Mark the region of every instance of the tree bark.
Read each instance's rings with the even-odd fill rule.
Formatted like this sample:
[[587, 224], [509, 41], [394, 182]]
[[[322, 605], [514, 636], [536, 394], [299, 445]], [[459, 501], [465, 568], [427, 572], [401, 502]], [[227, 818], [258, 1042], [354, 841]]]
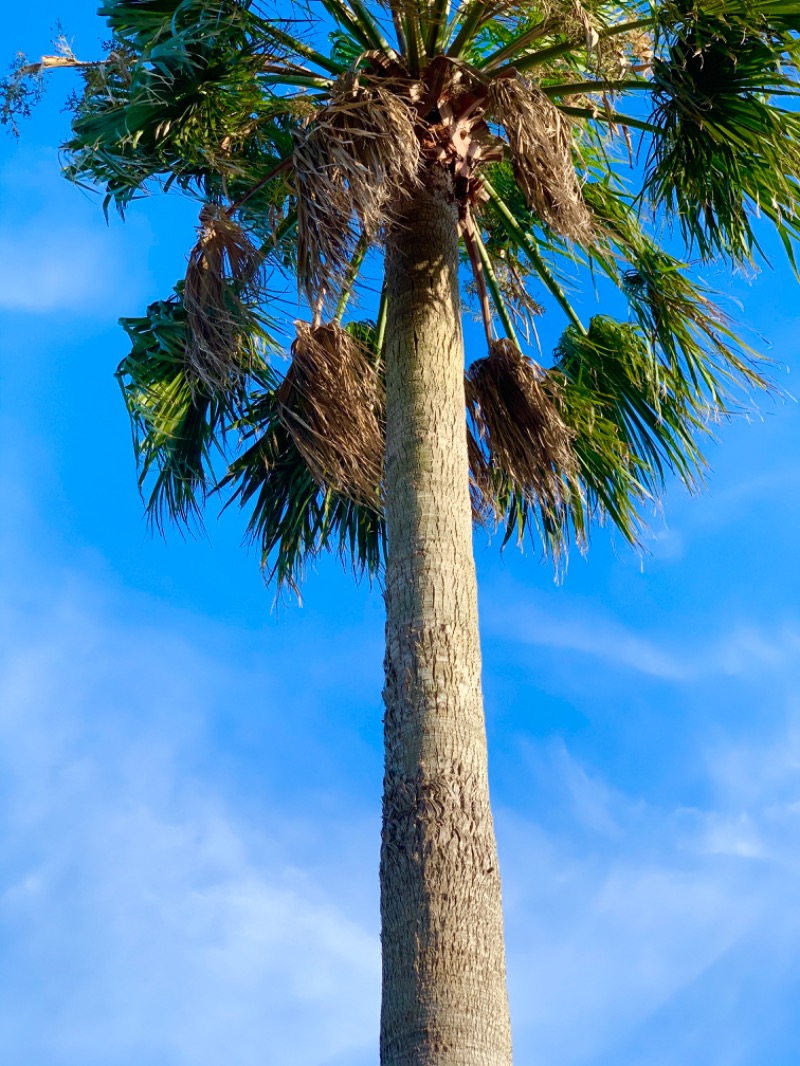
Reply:
[[388, 537], [386, 596], [385, 765], [381, 875], [383, 979], [381, 1066], [510, 1066], [512, 1059], [505, 968], [500, 880], [489, 794], [465, 423], [464, 360], [458, 280], [457, 208], [452, 195], [452, 180], [442, 167], [432, 167], [425, 188], [401, 214], [387, 241], [388, 317], [386, 351], [387, 425], [385, 484]]

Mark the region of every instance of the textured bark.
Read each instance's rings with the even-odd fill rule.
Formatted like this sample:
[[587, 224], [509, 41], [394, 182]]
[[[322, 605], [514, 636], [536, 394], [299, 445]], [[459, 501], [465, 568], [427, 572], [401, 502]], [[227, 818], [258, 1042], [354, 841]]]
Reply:
[[500, 882], [489, 796], [465, 421], [463, 345], [458, 288], [457, 212], [448, 175], [435, 167], [424, 189], [390, 233], [387, 250], [388, 318], [386, 356], [387, 402], [386, 488], [389, 551], [386, 578], [387, 634], [385, 701], [385, 767], [381, 883], [383, 957], [382, 1066], [510, 1066], [512, 1057], [506, 988]]

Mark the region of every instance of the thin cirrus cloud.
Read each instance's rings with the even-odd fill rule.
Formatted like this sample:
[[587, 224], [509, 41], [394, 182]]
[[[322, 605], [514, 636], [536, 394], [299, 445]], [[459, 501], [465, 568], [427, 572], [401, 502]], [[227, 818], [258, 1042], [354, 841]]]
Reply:
[[[242, 671], [232, 691], [229, 664], [215, 662], [203, 646], [171, 635], [167, 626], [126, 622], [126, 607], [80, 576], [18, 574], [0, 614], [0, 762], [3, 784], [0, 806], [4, 842], [0, 896], [0, 967], [6, 992], [0, 1012], [0, 1060], [49, 1066], [129, 1066], [168, 1061], [203, 1066], [231, 1060], [246, 1066], [266, 1061], [311, 1066], [338, 1061], [358, 1062], [371, 1046], [377, 1009], [380, 964], [375, 920], [366, 918], [327, 882], [321, 857], [308, 863], [301, 838], [310, 814], [261, 805], [260, 818], [247, 817], [206, 772], [216, 710], [231, 700], [242, 701], [250, 687], [269, 692], [269, 677]], [[364, 868], [349, 870], [350, 877], [368, 878], [370, 854], [351, 846], [337, 853]], [[313, 826], [314, 837], [341, 838], [341, 826]], [[362, 825], [350, 822], [345, 829], [363, 840]], [[24, 614], [12, 606], [27, 597]]]
[[[226, 711], [261, 693], [264, 717], [279, 715], [286, 698], [278, 676], [286, 670], [280, 647], [254, 667], [236, 639], [220, 639], [220, 625], [154, 605], [143, 620], [141, 599], [82, 574], [28, 563], [16, 548], [0, 618], [0, 808], [4, 841], [0, 903], [0, 973], [8, 990], [0, 1010], [0, 1060], [52, 1066], [130, 1066], [168, 1061], [179, 1066], [280, 1062], [298, 1066], [365, 1066], [375, 1060], [379, 989], [374, 796], [319, 797], [301, 733], [279, 755], [312, 783], [309, 797], [287, 808], [264, 787], [256, 796], [230, 789], [216, 767], [245, 757], [231, 748], [223, 727]], [[745, 989], [765, 1000], [777, 966], [785, 989], [798, 977], [784, 945], [800, 941], [793, 900], [800, 891], [800, 812], [796, 792], [797, 744], [789, 715], [769, 739], [704, 740], [709, 800], [693, 808], [647, 802], [582, 764], [563, 741], [530, 741], [523, 772], [563, 814], [548, 828], [536, 799], [527, 810], [500, 808], [497, 813], [508, 919], [509, 966], [518, 1058], [561, 1066], [632, 1066], [661, 1061], [668, 1019], [681, 1018], [681, 1061], [692, 1066], [762, 1066], [760, 1021], [741, 1019]], [[293, 698], [316, 702], [320, 718], [329, 712], [313, 673]], [[791, 1029], [793, 1012], [772, 1010], [768, 1038]]]
[[602, 659], [605, 664], [673, 683], [691, 682], [708, 676], [744, 674], [768, 667], [795, 670], [800, 652], [800, 621], [781, 620], [766, 628], [744, 622], [718, 623], [718, 632], [700, 640], [682, 640], [671, 633], [662, 639], [637, 633], [613, 616], [575, 602], [569, 604], [567, 594], [562, 594], [560, 603], [535, 604], [536, 594], [527, 594], [528, 605], [515, 611], [485, 612], [486, 629], [495, 639], [499, 634], [520, 644], [552, 648]]
[[[800, 986], [800, 924], [795, 903], [800, 887], [800, 810], [793, 726], [788, 723], [781, 737], [766, 745], [749, 740], [712, 746], [707, 752], [710, 774], [717, 785], [704, 806], [691, 808], [646, 803], [597, 777], [592, 781], [560, 741], [538, 746], [529, 773], [550, 775], [551, 798], [571, 790], [580, 792], [557, 832], [545, 832], [531, 819], [505, 811], [499, 819], [509, 930], [511, 990], [515, 1009], [517, 1049], [523, 1061], [546, 1061], [556, 1066], [629, 1066], [680, 1061], [691, 1066], [751, 1066], [787, 1060], [765, 1056], [765, 1049], [786, 1049], [800, 1040], [800, 1029], [786, 992]], [[757, 791], [747, 787], [743, 773], [731, 773], [732, 762], [762, 783]]]

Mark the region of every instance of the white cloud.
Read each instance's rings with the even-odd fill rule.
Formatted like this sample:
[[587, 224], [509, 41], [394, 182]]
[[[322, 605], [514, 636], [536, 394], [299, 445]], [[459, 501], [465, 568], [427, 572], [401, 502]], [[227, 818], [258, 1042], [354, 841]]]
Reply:
[[800, 660], [800, 626], [793, 622], [778, 622], [769, 630], [760, 629], [750, 624], [740, 624], [711, 643], [708, 649], [700, 651], [696, 666], [697, 673], [721, 673], [735, 675], [756, 672], [761, 668], [774, 668], [786, 665], [795, 668]]
[[506, 607], [493, 611], [490, 607], [482, 613], [486, 627], [493, 634], [502, 633], [503, 638], [531, 645], [573, 651], [601, 658], [605, 662], [621, 666], [662, 679], [677, 681], [687, 679], [687, 666], [680, 657], [633, 632], [617, 621], [592, 609], [568, 604], [565, 609], [548, 601], [547, 606], [536, 605], [535, 601], [517, 609]]
[[[288, 805], [266, 788], [230, 789], [230, 778], [253, 769], [230, 739], [231, 707], [248, 707], [257, 692], [265, 720], [285, 718], [286, 690], [276, 677], [286, 663], [282, 649], [254, 664], [238, 635], [123, 592], [110, 593], [83, 576], [29, 563], [19, 544], [7, 544], [5, 597], [0, 607], [0, 955], [0, 1060], [45, 1066], [256, 1066], [366, 1066], [376, 1060], [379, 983], [377, 920], [377, 791], [369, 813], [340, 795]], [[565, 743], [530, 744], [524, 779], [549, 775], [530, 810], [498, 810], [508, 921], [509, 967], [518, 1061], [561, 1066], [671, 1066], [663, 1043], [679, 1030], [681, 1066], [765, 1066], [761, 1044], [791, 1029], [795, 1009], [772, 1006], [767, 1022], [742, 1020], [746, 995], [789, 988], [800, 976], [800, 933], [795, 904], [800, 886], [800, 737], [793, 715], [778, 723], [771, 715], [769, 735], [682, 737], [705, 774], [707, 801], [694, 807], [648, 801], [576, 759]], [[690, 652], [672, 641], [663, 660], [647, 657], [658, 647], [598, 612], [584, 614], [575, 647], [568, 642], [572, 603], [566, 598], [550, 644], [635, 668], [640, 659], [683, 682], [708, 659], [717, 673], [745, 660], [769, 671], [795, 654], [794, 629], [737, 630]], [[299, 734], [291, 773], [312, 777]], [[314, 678], [292, 700], [314, 700]], [[519, 640], [505, 618], [503, 637]]]
[[[546, 832], [518, 813], [498, 812], [505, 880], [511, 986], [518, 1061], [542, 1061], [554, 1066], [640, 1066], [680, 1061], [687, 1066], [763, 1066], [763, 1048], [797, 1039], [796, 1010], [780, 996], [800, 981], [800, 923], [795, 902], [800, 889], [800, 777], [793, 745], [785, 734], [773, 744], [758, 746], [742, 740], [737, 758], [763, 782], [757, 795], [729, 772], [705, 808], [656, 807], [586, 774], [561, 744], [540, 745], [528, 765], [534, 774], [550, 774], [549, 791], [555, 804], [581, 780], [581, 794], [556, 831]], [[708, 758], [729, 766], [734, 752], [714, 749]], [[748, 1013], [751, 1002], [769, 1002], [767, 1013]], [[786, 754], [774, 768], [781, 742]]]
[[635, 632], [617, 619], [590, 606], [571, 599], [565, 591], [557, 604], [550, 600], [537, 604], [536, 597], [526, 590], [526, 606], [515, 608], [505, 603], [502, 610], [488, 608], [483, 615], [486, 628], [494, 636], [532, 646], [554, 648], [598, 658], [606, 664], [674, 683], [685, 683], [716, 675], [743, 675], [783, 666], [793, 672], [800, 661], [800, 622], [793, 619], [778, 621], [770, 628], [735, 622], [725, 629], [702, 640], [676, 638], [672, 631], [661, 638]]
[[709, 871], [643, 862], [571, 857], [560, 847], [531, 845], [530, 834], [520, 829], [515, 840], [520, 849], [526, 836], [525, 863], [508, 862], [506, 880], [524, 878], [527, 885], [542, 886], [521, 894], [508, 916], [511, 986], [517, 1044], [520, 1061], [544, 1061], [556, 1066], [587, 1062], [602, 1063], [611, 1047], [641, 1025], [648, 1016], [696, 979], [742, 937], [754, 920], [748, 903], [730, 894], [723, 879]]
[[[314, 815], [260, 803], [260, 821], [233, 806], [213, 774], [213, 717], [222, 699], [240, 699], [251, 685], [269, 692], [268, 679], [243, 672], [233, 683], [227, 665], [157, 623], [147, 627], [126, 622], [123, 611], [80, 579], [56, 580], [45, 597], [40, 588], [22, 613], [5, 606], [0, 614], [0, 813], [4, 839], [0, 869], [0, 952], [5, 992], [0, 1011], [0, 1060], [46, 1066], [123, 1066], [165, 1062], [202, 1066], [228, 1061], [247, 1066], [269, 1062], [314, 1066], [340, 1059], [369, 1061], [376, 1039], [380, 967], [375, 913], [365, 914], [336, 889], [337, 861], [357, 864], [346, 873], [356, 879], [372, 877], [372, 827], [356, 815], [340, 826], [329, 807], [319, 825], [302, 823]], [[308, 838], [329, 840], [312, 863], [306, 856]], [[359, 842], [340, 849], [343, 832]]]

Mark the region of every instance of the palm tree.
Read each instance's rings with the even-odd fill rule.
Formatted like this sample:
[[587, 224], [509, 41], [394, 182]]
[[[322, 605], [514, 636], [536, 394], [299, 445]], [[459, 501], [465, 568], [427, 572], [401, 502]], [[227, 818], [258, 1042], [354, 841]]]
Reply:
[[[381, 1062], [388, 1066], [507, 1066], [511, 1061], [499, 874], [489, 799], [472, 535], [475, 523], [503, 528], [502, 541], [529, 536], [557, 563], [570, 543], [585, 545], [593, 522], [607, 520], [635, 543], [642, 516], [670, 474], [692, 487], [703, 474], [702, 440], [715, 420], [736, 410], [748, 390], [765, 386], [754, 355], [671, 247], [699, 260], [748, 261], [760, 254], [752, 219], [759, 214], [776, 228], [790, 256], [799, 231], [800, 116], [781, 105], [798, 94], [799, 5], [788, 0], [464, 0], [320, 0], [272, 9], [266, 0], [104, 0], [111, 40], [103, 60], [81, 63], [62, 39], [58, 54], [30, 64], [22, 56], [4, 85], [4, 121], [27, 113], [49, 68], [76, 67], [83, 73], [66, 150], [68, 177], [105, 190], [105, 205], [123, 210], [147, 188], [175, 186], [200, 204], [198, 239], [176, 292], [123, 323], [133, 346], [117, 371], [135, 431], [142, 486], [155, 522], [195, 520], [209, 494], [223, 492], [249, 512], [249, 529], [277, 586], [296, 587], [310, 558], [335, 550], [358, 572], [381, 576], [386, 596], [385, 767], [381, 869], [383, 964]], [[627, 316], [582, 318], [563, 280], [564, 262], [602, 274], [624, 298]], [[294, 276], [309, 316], [297, 323], [288, 372], [278, 375], [269, 356], [283, 346], [277, 324], [281, 279]], [[539, 306], [530, 292], [535, 283], [566, 319], [566, 329], [546, 368], [527, 355]], [[488, 351], [465, 369], [461, 288], [483, 319]], [[383, 269], [377, 317], [347, 321], [349, 300]]]

